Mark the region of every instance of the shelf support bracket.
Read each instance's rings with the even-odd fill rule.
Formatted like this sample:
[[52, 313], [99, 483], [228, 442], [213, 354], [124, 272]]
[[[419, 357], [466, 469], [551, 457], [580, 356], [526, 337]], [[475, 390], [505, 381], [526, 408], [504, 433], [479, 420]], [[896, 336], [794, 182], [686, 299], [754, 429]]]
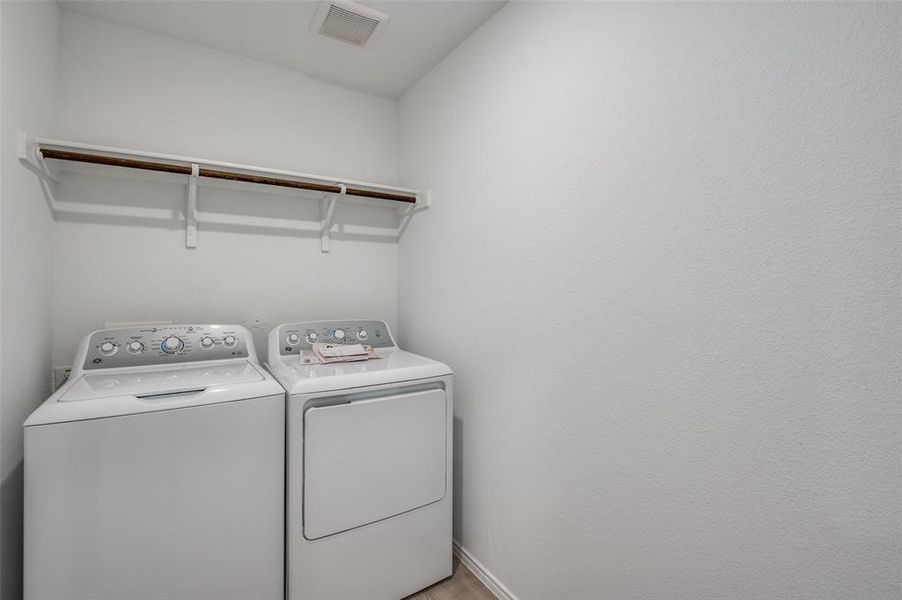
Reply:
[[417, 202], [402, 211], [396, 237], [396, 240], [399, 241], [406, 230], [413, 216], [417, 213], [427, 209], [431, 206], [431, 188], [417, 194]]
[[18, 158], [21, 164], [43, 181], [51, 183], [58, 183], [50, 172], [40, 153], [40, 149], [34, 141], [30, 139], [28, 133], [19, 130], [17, 140], [17, 150]]
[[333, 224], [334, 212], [338, 195], [346, 195], [346, 186], [343, 184], [339, 184], [341, 191], [336, 194], [325, 193], [321, 205], [322, 216], [321, 231], [321, 252], [326, 253], [330, 252], [330, 232]]
[[400, 239], [410, 222], [417, 209], [416, 203], [407, 208], [402, 211], [401, 217], [397, 235], [397, 240], [401, 240]]
[[34, 140], [24, 131], [19, 131], [17, 138], [17, 155], [20, 163], [37, 177], [41, 186], [46, 201], [52, 214], [56, 214], [56, 203], [53, 186], [58, 182], [51, 173], [40, 152], [40, 148]]
[[186, 248], [193, 249], [197, 247], [197, 181], [199, 173], [199, 166], [195, 163], [191, 163], [191, 173], [188, 180], [186, 210]]

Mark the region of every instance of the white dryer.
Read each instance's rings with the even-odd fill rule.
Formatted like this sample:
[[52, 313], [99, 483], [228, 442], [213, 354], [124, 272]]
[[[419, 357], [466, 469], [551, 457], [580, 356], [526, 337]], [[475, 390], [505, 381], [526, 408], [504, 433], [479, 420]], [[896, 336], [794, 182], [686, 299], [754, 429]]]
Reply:
[[[452, 561], [452, 454], [452, 373], [447, 365], [398, 349], [384, 321], [349, 320], [283, 324], [269, 333], [268, 368], [288, 392], [287, 422], [286, 597], [290, 600], [398, 600], [451, 575]], [[305, 364], [303, 356], [317, 340], [335, 343], [365, 343], [374, 346], [382, 358], [358, 363]]]
[[25, 421], [25, 504], [24, 593], [26, 600], [67, 599], [122, 600], [144, 599], [217, 600], [281, 600], [284, 592], [284, 389], [258, 364], [250, 333], [243, 327], [231, 325], [183, 325], [95, 331], [82, 339], [69, 380]]

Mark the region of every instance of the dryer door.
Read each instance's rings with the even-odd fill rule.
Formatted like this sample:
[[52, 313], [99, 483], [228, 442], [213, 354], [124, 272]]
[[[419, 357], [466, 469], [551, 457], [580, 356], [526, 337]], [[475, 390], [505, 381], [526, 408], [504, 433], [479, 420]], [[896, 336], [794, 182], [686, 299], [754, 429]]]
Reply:
[[304, 538], [313, 540], [394, 516], [440, 500], [446, 494], [446, 460], [447, 398], [444, 389], [430, 389], [307, 409], [304, 415], [304, 465], [303, 510]]

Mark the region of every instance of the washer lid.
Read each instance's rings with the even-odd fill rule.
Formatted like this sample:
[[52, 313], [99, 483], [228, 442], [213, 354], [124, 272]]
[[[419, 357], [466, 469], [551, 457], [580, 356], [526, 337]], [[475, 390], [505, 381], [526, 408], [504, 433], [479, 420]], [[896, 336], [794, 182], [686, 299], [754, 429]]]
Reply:
[[279, 356], [268, 366], [271, 372], [290, 394], [310, 393], [357, 388], [399, 382], [447, 376], [452, 374], [451, 368], [442, 363], [405, 351], [376, 349], [382, 358], [358, 362], [303, 365], [298, 355]]
[[84, 374], [68, 382], [32, 413], [25, 423], [26, 427], [177, 409], [183, 409], [285, 394], [284, 389], [261, 367], [245, 360], [231, 360], [197, 365], [159, 368], [109, 369], [102, 372]]
[[197, 391], [218, 385], [236, 385], [262, 381], [265, 377], [247, 361], [234, 362], [177, 368], [118, 370], [107, 370], [103, 372], [88, 373], [78, 378], [58, 400], [62, 402], [70, 402], [92, 400], [106, 397], [128, 395], [140, 398], [170, 395], [190, 391]]

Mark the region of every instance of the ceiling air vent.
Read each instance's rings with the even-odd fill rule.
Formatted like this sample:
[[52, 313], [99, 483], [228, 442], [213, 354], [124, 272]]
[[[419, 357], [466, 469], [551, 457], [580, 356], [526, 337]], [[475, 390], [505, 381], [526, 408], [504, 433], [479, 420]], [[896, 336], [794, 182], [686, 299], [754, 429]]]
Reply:
[[321, 0], [318, 6], [311, 26], [311, 30], [320, 34], [361, 47], [367, 45], [388, 20], [390, 16], [349, 0]]

